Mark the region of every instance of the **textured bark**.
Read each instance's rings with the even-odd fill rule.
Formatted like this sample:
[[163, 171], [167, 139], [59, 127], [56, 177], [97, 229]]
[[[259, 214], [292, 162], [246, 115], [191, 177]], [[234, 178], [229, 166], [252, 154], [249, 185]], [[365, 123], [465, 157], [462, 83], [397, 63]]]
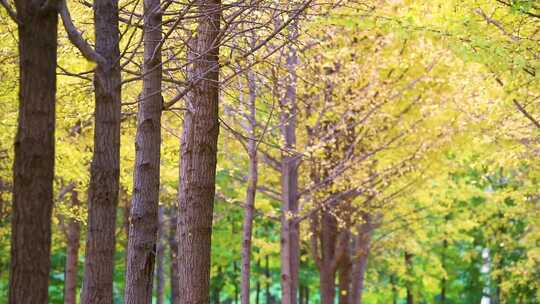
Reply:
[[[282, 296], [281, 300], [283, 304], [297, 304], [298, 275], [299, 269], [299, 227], [295, 217], [298, 212], [298, 174], [299, 158], [296, 151], [296, 124], [298, 111], [296, 98], [297, 96], [296, 87], [297, 77], [296, 70], [298, 62], [298, 57], [296, 47], [291, 43], [288, 48], [287, 53], [287, 61], [286, 90], [284, 98], [280, 101], [281, 111], [281, 130], [285, 145], [282, 160], [281, 177], [282, 199], [281, 232], [281, 287]], [[297, 23], [296, 21], [289, 24], [289, 34], [291, 41], [296, 41], [298, 34]]]
[[351, 272], [352, 260], [351, 262], [350, 234], [351, 233], [347, 232], [345, 242], [348, 245], [347, 248], [343, 248], [344, 251], [340, 259], [338, 271], [339, 275], [338, 282], [339, 280], [339, 304], [348, 304], [352, 302], [351, 300], [352, 270]]
[[221, 8], [220, 0], [200, 0], [196, 2], [200, 17], [198, 18], [197, 36], [194, 41], [194, 57], [193, 64], [189, 69], [189, 79], [192, 83], [193, 90], [188, 94], [181, 142], [179, 208], [178, 213], [178, 251], [182, 253], [178, 256], [180, 303], [187, 304], [207, 304], [209, 300], [211, 241], [213, 213], [215, 190], [215, 179], [217, 156], [217, 144], [219, 133], [218, 111], [219, 91], [219, 43]]
[[365, 274], [367, 270], [367, 265], [371, 242], [371, 237], [374, 227], [370, 214], [364, 216], [365, 223], [359, 226], [358, 233], [354, 241], [353, 250], [352, 279], [352, 284], [351, 289], [352, 299], [351, 304], [361, 304], [364, 288]]
[[320, 261], [320, 282], [321, 304], [333, 304], [335, 296], [336, 260], [336, 256], [337, 236], [338, 232], [337, 227], [337, 222], [334, 216], [327, 212], [323, 212], [321, 216], [321, 221], [320, 230], [321, 228], [320, 239], [321, 254]]
[[170, 212], [169, 219], [169, 224], [168, 241], [170, 253], [171, 261], [170, 276], [171, 298], [171, 304], [179, 304], [179, 289], [178, 266], [178, 242], [176, 241], [177, 221], [177, 208], [173, 208], [168, 212]]
[[121, 96], [121, 76], [119, 63], [120, 53], [119, 49], [118, 6], [118, 0], [95, 0], [93, 4], [94, 11], [95, 37], [96, 52], [106, 60], [106, 65], [100, 65], [96, 68], [94, 80], [95, 94], [95, 116], [94, 147], [89, 188], [88, 227], [86, 246], [84, 276], [81, 299], [81, 304], [111, 304], [113, 300], [113, 279], [115, 246], [116, 210], [118, 202], [119, 184]]
[[128, 243], [128, 258], [126, 278], [125, 303], [151, 303], [158, 225], [161, 129], [162, 98], [161, 93], [162, 75], [161, 52], [160, 48], [162, 15], [160, 9], [160, 0], [144, 0], [144, 38], [143, 91], [140, 96], [137, 120], [136, 149], [136, 157], [134, 173], [134, 187], [130, 218], [130, 237]]
[[[76, 304], [77, 296], [78, 268], [78, 264], [80, 241], [80, 223], [74, 219], [68, 219], [66, 230], [67, 248], [66, 253], [65, 274], [64, 297], [64, 304]], [[78, 192], [75, 190], [71, 190], [71, 206], [76, 207], [80, 205], [78, 198]]]
[[11, 246], [11, 261], [9, 291], [9, 304], [44, 304], [48, 302], [48, 282], [50, 269], [51, 217], [53, 205], [53, 197], [55, 110], [57, 43], [57, 13], [52, 10], [43, 10], [39, 7], [46, 1], [35, 1], [17, 0], [15, 3], [20, 23], [18, 27], [19, 49], [19, 110], [17, 134], [14, 145], [15, 155], [13, 170], [13, 204]]
[[249, 139], [247, 145], [249, 161], [248, 168], [248, 185], [246, 193], [246, 199], [244, 211], [243, 236], [241, 258], [241, 304], [250, 304], [250, 268], [252, 241], [252, 235], [255, 206], [255, 201], [257, 185], [258, 175], [257, 143], [255, 130], [256, 126], [256, 94], [255, 79], [253, 72], [249, 71], [247, 76], [249, 92], [248, 109], [249, 107], [248, 122], [246, 127]]
[[157, 242], [156, 263], [156, 268], [155, 275], [156, 279], [155, 283], [156, 295], [156, 304], [164, 304], [165, 275], [164, 270], [164, 264], [165, 242], [164, 238], [165, 228], [165, 221], [164, 208], [160, 206], [159, 213], [159, 222]]

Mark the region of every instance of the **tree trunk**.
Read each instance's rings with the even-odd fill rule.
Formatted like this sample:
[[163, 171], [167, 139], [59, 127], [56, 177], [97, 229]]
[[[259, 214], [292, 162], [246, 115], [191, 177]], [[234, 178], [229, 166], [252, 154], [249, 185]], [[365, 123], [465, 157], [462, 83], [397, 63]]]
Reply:
[[268, 304], [272, 302], [272, 296], [270, 291], [271, 283], [271, 275], [269, 265], [269, 257], [270, 256], [266, 255], [265, 260], [265, 275], [266, 279], [265, 294], [266, 303]]
[[[299, 226], [295, 218], [298, 212], [298, 174], [299, 158], [296, 148], [296, 125], [298, 110], [296, 96], [297, 95], [296, 88], [297, 77], [296, 68], [298, 63], [298, 59], [296, 47], [291, 43], [288, 48], [287, 63], [287, 75], [285, 80], [286, 86], [285, 97], [280, 101], [281, 113], [281, 130], [285, 145], [282, 157], [281, 179], [282, 195], [281, 234], [281, 270], [282, 304], [297, 304], [298, 275], [299, 269], [299, 253], [300, 249], [299, 238]], [[296, 41], [298, 35], [297, 22], [293, 21], [289, 26], [289, 34], [291, 41]]]
[[169, 231], [168, 240], [170, 252], [171, 261], [170, 276], [171, 300], [171, 304], [179, 304], [179, 294], [178, 261], [178, 242], [176, 241], [177, 215], [177, 208], [171, 208], [169, 216]]
[[320, 282], [321, 304], [333, 304], [335, 296], [336, 260], [336, 238], [338, 233], [337, 228], [337, 219], [331, 214], [329, 212], [323, 211], [321, 216], [320, 225], [320, 245], [321, 249], [320, 268]]
[[[442, 304], [446, 304], [446, 284], [447, 286], [446, 274], [442, 278], [441, 282], [441, 286], [440, 303]], [[443, 249], [441, 260], [442, 267], [445, 272], [446, 272], [446, 253], [448, 246], [448, 240], [444, 239], [443, 242]]]
[[11, 244], [11, 262], [9, 288], [9, 304], [48, 304], [48, 284], [50, 267], [51, 227], [51, 217], [53, 205], [53, 186], [55, 146], [54, 142], [55, 124], [56, 66], [57, 58], [57, 13], [53, 10], [44, 10], [40, 8], [44, 1], [33, 1], [17, 0], [15, 3], [20, 23], [18, 27], [19, 51], [19, 110], [17, 134], [14, 145], [15, 155], [13, 170], [13, 204]]
[[257, 280], [256, 285], [256, 291], [255, 300], [255, 304], [259, 304], [260, 302], [260, 282], [261, 281]]
[[219, 43], [221, 8], [220, 0], [197, 0], [196, 4], [200, 15], [198, 22], [197, 35], [194, 42], [196, 55], [190, 73], [189, 79], [192, 83], [193, 87], [192, 91], [188, 94], [181, 143], [179, 207], [178, 214], [178, 250], [182, 254], [178, 255], [179, 278], [179, 293], [180, 303], [187, 304], [207, 304], [209, 300], [209, 292], [212, 222], [215, 191], [215, 179], [217, 156], [217, 144], [219, 132], [218, 112], [219, 90]]
[[396, 281], [396, 277], [393, 273], [390, 277], [390, 280], [392, 292], [392, 302], [393, 304], [397, 304], [399, 295]]
[[94, 152], [91, 167], [91, 174], [89, 188], [88, 227], [86, 246], [84, 276], [81, 300], [81, 304], [111, 304], [113, 300], [113, 279], [115, 246], [116, 210], [118, 202], [119, 184], [120, 149], [121, 91], [121, 82], [118, 17], [118, 0], [95, 0], [93, 4], [94, 12], [96, 50], [107, 62], [106, 66], [98, 65], [94, 75], [95, 98], [95, 113]]
[[[237, 277], [238, 278], [237, 274], [238, 272], [237, 262], [235, 260], [233, 263], [233, 275], [234, 293], [234, 304], [238, 304], [239, 294], [238, 281]], [[233, 225], [233, 234], [235, 234], [234, 223]]]
[[165, 245], [164, 241], [165, 225], [164, 208], [160, 206], [159, 213], [159, 223], [157, 243], [156, 264], [156, 270], [155, 274], [156, 280], [156, 304], [164, 304], [165, 275], [164, 270], [164, 262]]
[[255, 202], [258, 174], [257, 143], [255, 130], [256, 126], [256, 93], [255, 80], [253, 72], [249, 71], [247, 77], [249, 92], [249, 97], [248, 104], [249, 110], [247, 128], [248, 137], [249, 137], [247, 146], [249, 159], [248, 170], [248, 186], [246, 194], [246, 201], [244, 210], [243, 237], [241, 259], [241, 304], [250, 304], [250, 268], [252, 241], [252, 235], [255, 206]]
[[340, 260], [339, 265], [339, 300], [339, 304], [347, 304], [351, 303], [351, 294], [352, 273], [351, 269], [352, 263], [351, 258], [350, 237], [350, 233], [347, 231], [345, 243], [349, 245], [342, 249], [345, 250]]
[[370, 214], [364, 216], [365, 223], [360, 226], [358, 230], [358, 234], [354, 240], [353, 251], [352, 278], [351, 292], [352, 296], [351, 304], [361, 304], [364, 288], [365, 274], [367, 270], [367, 265], [370, 248], [371, 236], [374, 228]]
[[320, 270], [320, 284], [321, 300], [321, 304], [333, 304], [335, 296], [335, 271], [328, 266], [330, 265], [323, 264]]
[[[406, 303], [409, 304], [414, 304], [414, 298], [411, 281], [409, 279], [406, 284]], [[413, 255], [409, 252], [405, 252], [405, 263], [407, 271], [408, 274], [411, 275], [413, 266], [412, 263], [412, 259]]]
[[[66, 227], [67, 249], [65, 269], [64, 301], [64, 304], [76, 304], [77, 296], [78, 268], [78, 262], [80, 242], [80, 225], [78, 221], [74, 219], [69, 219]], [[80, 205], [78, 198], [78, 192], [75, 190], [71, 190], [71, 206], [76, 207]]]
[[163, 100], [161, 95], [162, 73], [161, 50], [160, 51], [162, 14], [159, 0], [144, 0], [144, 45], [143, 90], [139, 99], [139, 108], [137, 117], [136, 156], [134, 174], [134, 186], [130, 217], [130, 228], [128, 244], [128, 260], [126, 276], [125, 303], [138, 303], [142, 304], [151, 303], [158, 225], [160, 165], [161, 127], [161, 117]]

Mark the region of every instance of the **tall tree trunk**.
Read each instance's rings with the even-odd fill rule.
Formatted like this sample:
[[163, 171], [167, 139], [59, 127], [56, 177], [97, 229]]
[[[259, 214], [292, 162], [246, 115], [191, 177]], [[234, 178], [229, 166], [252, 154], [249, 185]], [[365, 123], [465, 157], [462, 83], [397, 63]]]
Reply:
[[327, 264], [323, 264], [320, 270], [320, 286], [321, 300], [321, 304], [333, 304], [335, 296], [335, 271], [328, 266]]
[[140, 95], [137, 119], [136, 152], [134, 175], [134, 186], [130, 218], [130, 235], [128, 243], [128, 260], [126, 276], [125, 303], [151, 303], [158, 225], [160, 164], [161, 128], [161, 117], [163, 102], [161, 94], [162, 74], [161, 47], [161, 32], [162, 14], [159, 0], [144, 0], [144, 38], [143, 90]]
[[179, 288], [178, 265], [178, 242], [176, 241], [177, 215], [177, 208], [171, 208], [169, 211], [169, 228], [168, 241], [170, 252], [171, 261], [170, 274], [171, 301], [172, 304], [179, 304]]
[[[441, 281], [441, 286], [440, 303], [442, 304], [446, 304], [446, 288], [447, 282], [446, 277], [446, 273], [445, 273]], [[446, 270], [446, 253], [448, 246], [448, 240], [444, 238], [443, 243], [443, 249], [441, 260], [442, 267], [445, 272]]]
[[255, 300], [255, 304], [259, 304], [260, 302], [260, 291], [261, 289], [260, 282], [261, 281], [257, 280], [256, 285], [256, 291]]
[[[412, 288], [412, 283], [409, 279], [406, 283], [406, 303], [409, 304], [414, 304], [414, 296]], [[410, 252], [405, 252], [405, 263], [408, 275], [411, 275], [412, 271], [413, 271], [412, 266], [413, 268], [412, 261], [413, 256]]]
[[[282, 196], [281, 229], [281, 272], [282, 304], [297, 304], [298, 275], [299, 269], [299, 253], [300, 249], [299, 238], [299, 227], [295, 217], [298, 212], [298, 174], [299, 158], [296, 148], [296, 126], [298, 110], [296, 97], [297, 93], [296, 89], [297, 75], [296, 70], [298, 62], [298, 57], [296, 47], [291, 43], [288, 48], [287, 53], [287, 75], [285, 80], [286, 86], [285, 96], [281, 101], [281, 130], [285, 143], [284, 152], [282, 158], [281, 178]], [[293, 21], [289, 26], [289, 40], [296, 41], [298, 37], [298, 26], [297, 21]]]
[[81, 304], [111, 304], [113, 300], [113, 283], [115, 244], [116, 210], [118, 202], [119, 184], [120, 150], [121, 88], [121, 82], [118, 17], [118, 0], [95, 0], [93, 4], [94, 12], [96, 52], [106, 60], [106, 65], [98, 65], [94, 76], [95, 96], [95, 113], [94, 152], [91, 167], [91, 174], [89, 188], [88, 227], [86, 246], [84, 276], [81, 300]]
[[392, 302], [393, 304], [397, 304], [399, 295], [396, 281], [396, 277], [393, 273], [390, 277], [390, 280], [392, 292]]
[[[237, 277], [238, 270], [237, 263], [235, 260], [233, 263], [233, 275], [234, 293], [234, 303], [237, 304], [238, 304], [239, 294], [238, 282]], [[233, 229], [233, 235], [234, 233], [234, 227]]]
[[155, 273], [156, 281], [156, 304], [164, 304], [165, 275], [164, 270], [164, 264], [165, 242], [164, 238], [165, 228], [165, 222], [164, 207], [159, 207], [159, 223], [157, 243], [156, 264], [156, 269]]
[[334, 304], [335, 290], [336, 285], [335, 282], [337, 265], [336, 262], [336, 241], [338, 232], [337, 229], [337, 219], [331, 214], [329, 212], [323, 211], [321, 215], [320, 226], [320, 245], [321, 249], [320, 266], [320, 282], [321, 304]]
[[269, 257], [267, 254], [265, 257], [265, 274], [266, 282], [265, 291], [265, 295], [266, 303], [268, 304], [272, 302], [272, 296], [270, 291], [271, 283], [271, 275], [269, 265]]
[[246, 201], [244, 210], [243, 237], [241, 257], [242, 261], [241, 268], [241, 304], [250, 304], [250, 267], [252, 243], [252, 236], [255, 207], [255, 202], [258, 174], [257, 143], [255, 130], [256, 126], [256, 93], [255, 78], [253, 72], [249, 71], [247, 75], [247, 79], [249, 91], [249, 95], [248, 106], [249, 110], [247, 127], [248, 139], [247, 149], [249, 159], [248, 170], [248, 187], [246, 193]]
[[50, 269], [51, 217], [53, 205], [53, 198], [55, 112], [57, 45], [57, 27], [58, 19], [56, 10], [40, 8], [47, 1], [35, 1], [15, 0], [19, 23], [18, 29], [19, 47], [19, 111], [17, 133], [14, 145], [15, 155], [13, 170], [13, 205], [11, 247], [11, 262], [9, 288], [9, 304], [43, 304], [48, 302], [48, 282]]
[[351, 303], [351, 298], [350, 291], [351, 293], [352, 273], [351, 268], [352, 264], [351, 257], [350, 234], [347, 230], [345, 241], [347, 245], [344, 249], [343, 247], [344, 252], [343, 253], [339, 263], [339, 278], [338, 276], [339, 284], [339, 304], [347, 304]]
[[182, 253], [178, 255], [180, 303], [187, 304], [207, 304], [209, 300], [209, 291], [212, 223], [215, 191], [215, 178], [217, 158], [217, 144], [219, 133], [218, 111], [219, 93], [219, 42], [221, 10], [221, 4], [219, 0], [198, 0], [196, 3], [199, 13], [197, 32], [194, 49], [196, 55], [189, 77], [194, 89], [188, 94], [181, 143], [179, 207], [178, 214], [178, 251]]
[[[78, 268], [78, 262], [80, 242], [80, 225], [78, 221], [74, 219], [69, 219], [66, 227], [67, 249], [65, 269], [64, 301], [64, 304], [76, 304], [77, 296]], [[78, 198], [78, 192], [75, 190], [71, 190], [71, 206], [76, 207], [80, 205]]]
[[365, 276], [367, 269], [367, 265], [370, 248], [371, 237], [374, 227], [372, 221], [371, 216], [368, 214], [363, 217], [365, 221], [359, 228], [358, 234], [354, 240], [353, 249], [352, 279], [351, 292], [351, 304], [361, 304], [364, 288]]

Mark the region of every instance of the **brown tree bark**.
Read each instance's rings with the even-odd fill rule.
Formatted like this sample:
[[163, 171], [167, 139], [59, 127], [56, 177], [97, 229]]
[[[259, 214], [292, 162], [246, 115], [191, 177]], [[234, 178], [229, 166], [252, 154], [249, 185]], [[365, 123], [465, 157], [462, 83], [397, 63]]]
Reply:
[[179, 283], [179, 293], [180, 303], [187, 304], [207, 304], [209, 300], [211, 241], [213, 213], [215, 190], [215, 178], [217, 158], [217, 144], [219, 133], [218, 111], [219, 93], [219, 44], [221, 9], [221, 2], [217, 0], [197, 0], [196, 4], [199, 16], [198, 20], [197, 35], [194, 41], [194, 58], [189, 77], [193, 88], [187, 98], [181, 142], [179, 207], [178, 214], [178, 253]]
[[247, 78], [249, 94], [248, 103], [249, 113], [247, 118], [248, 122], [246, 126], [248, 137], [247, 149], [248, 155], [248, 185], [246, 193], [246, 201], [244, 211], [243, 232], [243, 236], [241, 256], [241, 304], [250, 304], [250, 269], [252, 242], [252, 235], [255, 206], [255, 201], [258, 175], [257, 142], [255, 129], [256, 127], [256, 89], [255, 78], [253, 72], [249, 71], [246, 78]]
[[337, 236], [338, 232], [337, 227], [337, 222], [334, 216], [327, 212], [322, 212], [320, 230], [321, 228], [320, 239], [321, 254], [320, 261], [320, 282], [321, 304], [333, 304], [335, 296], [335, 282], [337, 266], [336, 256]]
[[[78, 268], [78, 264], [80, 241], [80, 223], [74, 219], [69, 219], [66, 228], [66, 234], [67, 244], [65, 270], [64, 300], [64, 304], [76, 304], [77, 296]], [[80, 205], [78, 197], [78, 192], [75, 190], [71, 190], [71, 206], [76, 207]]]
[[12, 12], [14, 18], [18, 18], [19, 60], [19, 111], [17, 133], [14, 145], [15, 155], [13, 170], [13, 204], [11, 246], [11, 261], [8, 302], [14, 304], [44, 304], [48, 302], [48, 284], [50, 268], [51, 228], [51, 217], [53, 205], [53, 183], [55, 146], [54, 142], [57, 46], [57, 32], [58, 14], [54, 8], [42, 7], [47, 1], [34, 1], [16, 0], [15, 4], [17, 13]]
[[[296, 97], [297, 93], [296, 89], [297, 75], [296, 70], [298, 62], [298, 57], [296, 48], [292, 43], [288, 46], [286, 64], [287, 70], [285, 95], [280, 102], [281, 112], [280, 118], [281, 122], [281, 130], [285, 144], [282, 159], [281, 177], [282, 199], [281, 226], [281, 290], [282, 296], [281, 300], [283, 304], [297, 304], [298, 277], [299, 267], [299, 253], [300, 249], [299, 238], [299, 226], [295, 218], [298, 212], [298, 174], [299, 158], [296, 148], [296, 126], [298, 110]], [[296, 41], [298, 37], [298, 26], [297, 21], [293, 21], [289, 26], [289, 40]]]
[[367, 265], [369, 253], [371, 245], [371, 236], [375, 227], [372, 221], [371, 215], [367, 214], [363, 216], [365, 222], [361, 224], [358, 230], [358, 234], [355, 238], [353, 244], [352, 276], [351, 295], [351, 304], [361, 304], [364, 288], [365, 275], [367, 270]]
[[161, 46], [161, 32], [162, 14], [159, 0], [144, 0], [144, 37], [143, 91], [140, 95], [137, 120], [136, 149], [136, 157], [134, 173], [134, 187], [130, 215], [130, 228], [128, 246], [128, 260], [126, 276], [125, 303], [151, 303], [158, 225], [160, 170], [161, 122], [161, 117], [163, 100], [161, 95], [162, 75]]
[[156, 280], [155, 284], [156, 296], [156, 304], [163, 304], [164, 302], [165, 277], [164, 268], [165, 260], [164, 262], [165, 244], [164, 236], [165, 230], [165, 221], [164, 208], [160, 206], [159, 211], [159, 224], [157, 241], [156, 264], [156, 269], [155, 274]]
[[171, 208], [169, 211], [169, 222], [168, 239], [167, 239], [169, 246], [171, 260], [170, 275], [171, 301], [172, 304], [179, 304], [179, 288], [178, 265], [178, 242], [176, 241], [177, 221], [177, 208]]
[[118, 202], [119, 184], [120, 149], [121, 91], [121, 82], [118, 17], [118, 0], [95, 0], [93, 4], [94, 13], [96, 53], [102, 57], [104, 62], [99, 64], [96, 69], [94, 78], [95, 96], [95, 113], [94, 152], [91, 167], [91, 174], [89, 188], [88, 227], [86, 244], [84, 276], [81, 299], [81, 304], [111, 304], [113, 300], [113, 282], [115, 246], [116, 210]]
[[350, 235], [349, 231], [346, 231], [344, 241], [346, 245], [344, 246], [342, 255], [339, 262], [338, 268], [339, 278], [338, 276], [339, 286], [339, 304], [347, 304], [351, 303], [351, 296], [352, 274], [351, 268], [352, 264], [351, 257]]

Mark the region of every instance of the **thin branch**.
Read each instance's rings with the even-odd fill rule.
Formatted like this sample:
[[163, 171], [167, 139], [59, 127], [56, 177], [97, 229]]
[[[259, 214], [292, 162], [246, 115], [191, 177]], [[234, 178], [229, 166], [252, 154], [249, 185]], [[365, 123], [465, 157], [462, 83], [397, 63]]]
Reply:
[[526, 110], [524, 106], [521, 105], [518, 101], [514, 99], [513, 102], [517, 109], [528, 119], [539, 129], [540, 129], [540, 122], [536, 119]]

